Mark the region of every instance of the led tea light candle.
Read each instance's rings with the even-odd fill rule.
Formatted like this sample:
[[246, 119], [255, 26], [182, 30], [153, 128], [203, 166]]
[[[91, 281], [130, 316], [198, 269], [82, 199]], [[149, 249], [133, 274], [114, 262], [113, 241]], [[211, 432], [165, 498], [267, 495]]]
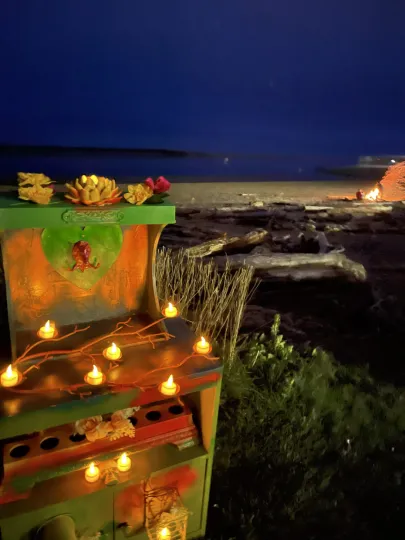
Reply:
[[117, 466], [119, 471], [122, 472], [126, 472], [130, 470], [131, 466], [131, 460], [128, 456], [126, 452], [124, 452], [119, 458], [117, 461]]
[[104, 374], [100, 371], [98, 370], [97, 366], [93, 365], [93, 370], [90, 372], [85, 376], [85, 380], [88, 384], [95, 385], [99, 385], [103, 383], [105, 379], [105, 378]]
[[1, 385], [4, 387], [11, 387], [15, 386], [19, 383], [21, 379], [21, 375], [17, 369], [13, 368], [14, 367], [10, 364], [7, 368], [1, 375]]
[[180, 388], [178, 384], [174, 383], [174, 380], [172, 375], [170, 375], [167, 381], [164, 382], [159, 385], [159, 391], [164, 395], [171, 396], [176, 395], [179, 391]]
[[166, 527], [165, 527], [161, 529], [160, 530], [158, 533], [158, 540], [170, 540], [171, 538], [170, 530]]
[[207, 354], [211, 352], [212, 348], [209, 342], [206, 341], [204, 337], [201, 337], [200, 341], [196, 342], [193, 348], [195, 353], [203, 354]]
[[45, 325], [40, 328], [37, 334], [37, 335], [43, 339], [50, 339], [56, 336], [56, 330], [55, 323], [53, 322], [48, 320], [45, 324]]
[[108, 359], [109, 360], [117, 360], [121, 358], [122, 356], [121, 349], [114, 343], [112, 343], [111, 346], [104, 350], [103, 353], [104, 357]]
[[86, 468], [85, 475], [86, 482], [93, 483], [99, 480], [100, 476], [100, 471], [98, 467], [93, 462]]
[[177, 317], [178, 313], [178, 311], [177, 309], [172, 303], [168, 303], [168, 305], [163, 311], [163, 315], [167, 318], [172, 318]]

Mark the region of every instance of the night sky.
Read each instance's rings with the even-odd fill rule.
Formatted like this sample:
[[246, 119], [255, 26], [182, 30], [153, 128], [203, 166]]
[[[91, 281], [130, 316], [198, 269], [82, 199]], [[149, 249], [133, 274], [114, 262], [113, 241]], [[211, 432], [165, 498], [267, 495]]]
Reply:
[[284, 0], [280, 2], [268, 0], [150, 0], [142, 2], [131, 0], [2, 0], [0, 10], [0, 143], [48, 145], [141, 148], [161, 148], [205, 151], [223, 154], [265, 154], [269, 156], [289, 156], [298, 165], [353, 161], [361, 154], [405, 153], [405, 74], [403, 32], [405, 3], [400, 0]]

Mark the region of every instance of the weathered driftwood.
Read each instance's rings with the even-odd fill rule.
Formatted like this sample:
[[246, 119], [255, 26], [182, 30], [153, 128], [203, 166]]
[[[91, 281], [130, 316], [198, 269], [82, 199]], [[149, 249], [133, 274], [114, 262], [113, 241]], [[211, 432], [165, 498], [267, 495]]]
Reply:
[[261, 277], [289, 279], [296, 281], [312, 279], [319, 279], [343, 277], [351, 281], [365, 281], [367, 276], [364, 266], [347, 258], [344, 254], [339, 253], [317, 254], [281, 254], [277, 253], [269, 256], [259, 255], [234, 255], [227, 257], [218, 257], [215, 259], [220, 268], [228, 263], [231, 267], [238, 268], [244, 266], [249, 266], [255, 269], [255, 273]]
[[228, 237], [225, 235], [222, 237], [208, 241], [203, 243], [186, 249], [187, 255], [191, 257], [203, 257], [222, 251], [231, 251], [235, 249], [241, 249], [250, 246], [261, 244], [269, 235], [268, 231], [262, 229], [258, 229], [239, 237]]

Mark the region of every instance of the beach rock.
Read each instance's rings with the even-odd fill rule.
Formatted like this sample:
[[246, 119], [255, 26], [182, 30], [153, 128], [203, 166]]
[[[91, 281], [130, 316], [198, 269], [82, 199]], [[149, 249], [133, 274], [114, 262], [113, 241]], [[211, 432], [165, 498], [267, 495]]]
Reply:
[[257, 208], [264, 207], [264, 202], [262, 201], [255, 201], [251, 203], [251, 206]]

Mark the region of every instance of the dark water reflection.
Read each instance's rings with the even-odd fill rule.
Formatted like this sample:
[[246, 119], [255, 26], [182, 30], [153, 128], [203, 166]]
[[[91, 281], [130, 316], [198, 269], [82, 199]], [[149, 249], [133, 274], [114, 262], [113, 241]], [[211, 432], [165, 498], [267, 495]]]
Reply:
[[355, 163], [357, 157], [329, 157], [283, 156], [209, 156], [205, 157], [185, 156], [133, 155], [126, 153], [74, 152], [64, 155], [55, 153], [38, 155], [23, 154], [18, 155], [2, 151], [0, 155], [0, 180], [1, 184], [14, 183], [17, 171], [34, 172], [42, 172], [56, 180], [67, 180], [82, 174], [93, 174], [113, 177], [122, 183], [138, 177], [165, 175], [175, 177], [177, 181], [212, 181], [212, 175], [227, 182], [230, 177], [251, 177], [253, 181], [324, 180], [334, 180], [333, 176], [317, 171], [317, 167], [333, 167]]

